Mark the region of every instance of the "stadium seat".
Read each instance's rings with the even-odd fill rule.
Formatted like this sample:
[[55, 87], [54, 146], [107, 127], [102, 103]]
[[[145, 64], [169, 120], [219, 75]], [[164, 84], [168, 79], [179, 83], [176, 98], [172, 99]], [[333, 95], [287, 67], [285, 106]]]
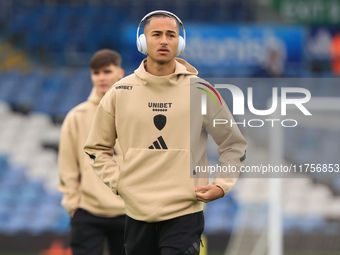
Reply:
[[232, 192], [222, 199], [220, 199], [208, 204], [204, 212], [206, 225], [205, 230], [205, 234], [219, 233], [222, 232], [230, 233], [233, 229], [233, 225], [237, 211], [237, 204], [233, 197]]
[[20, 89], [20, 84], [19, 79], [20, 75], [18, 72], [14, 71], [6, 75], [2, 78], [0, 90], [0, 101], [6, 101], [10, 103], [13, 101], [13, 98], [18, 90]]
[[2, 175], [2, 174], [6, 172], [8, 167], [7, 156], [5, 155], [0, 154], [0, 179]]
[[35, 99], [39, 94], [42, 88], [42, 81], [43, 79], [41, 75], [33, 73], [22, 78], [23, 82], [22, 85], [22, 89], [18, 91], [18, 93], [15, 98], [13, 104], [13, 109], [22, 113], [26, 114], [33, 110]]
[[303, 232], [307, 233], [316, 232], [321, 232], [321, 230], [325, 227], [326, 223], [325, 219], [321, 216], [309, 215], [305, 217], [304, 217], [299, 220], [299, 229]]

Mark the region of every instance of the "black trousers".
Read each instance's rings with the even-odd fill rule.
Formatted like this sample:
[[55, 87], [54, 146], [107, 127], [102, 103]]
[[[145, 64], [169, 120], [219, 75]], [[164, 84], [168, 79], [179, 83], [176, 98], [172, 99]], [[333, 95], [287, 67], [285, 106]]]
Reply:
[[124, 243], [125, 215], [112, 218], [107, 218], [95, 216], [82, 209], [77, 209], [71, 221], [71, 247], [73, 255], [102, 255], [104, 251], [105, 238], [107, 241], [110, 255], [124, 255]]
[[127, 216], [126, 219], [125, 242], [125, 250], [127, 255], [199, 255], [201, 238], [204, 228], [204, 217], [203, 212], [199, 212], [160, 222], [150, 223], [135, 220]]

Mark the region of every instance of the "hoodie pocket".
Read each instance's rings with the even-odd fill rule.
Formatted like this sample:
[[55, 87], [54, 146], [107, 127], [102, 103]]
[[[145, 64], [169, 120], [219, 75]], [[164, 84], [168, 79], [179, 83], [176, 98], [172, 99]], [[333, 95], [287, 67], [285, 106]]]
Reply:
[[143, 218], [150, 215], [166, 217], [166, 215], [178, 212], [191, 206], [197, 202], [196, 195], [194, 188], [194, 181], [190, 176], [190, 150], [178, 150], [170, 149], [166, 150], [136, 149], [129, 149], [125, 156], [123, 167], [120, 176], [118, 186], [119, 193], [125, 201], [126, 208], [128, 215], [139, 215]]

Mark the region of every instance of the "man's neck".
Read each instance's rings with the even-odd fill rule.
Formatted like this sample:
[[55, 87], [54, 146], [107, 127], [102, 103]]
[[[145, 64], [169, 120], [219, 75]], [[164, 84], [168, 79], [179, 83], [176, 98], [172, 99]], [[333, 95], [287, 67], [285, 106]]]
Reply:
[[147, 57], [147, 59], [145, 67], [146, 71], [153, 75], [158, 76], [165, 76], [171, 74], [175, 72], [176, 64], [175, 59], [174, 59], [169, 62], [164, 64], [160, 64], [154, 61], [149, 57]]
[[104, 97], [105, 93], [100, 93], [97, 89], [96, 92], [97, 96], [101, 99]]

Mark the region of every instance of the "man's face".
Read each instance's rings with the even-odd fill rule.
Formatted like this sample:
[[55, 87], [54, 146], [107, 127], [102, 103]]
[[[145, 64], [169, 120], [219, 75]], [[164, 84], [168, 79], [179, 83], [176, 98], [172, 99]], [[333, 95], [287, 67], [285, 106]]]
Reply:
[[97, 91], [98, 96], [103, 97], [104, 95], [110, 87], [120, 79], [123, 77], [124, 73], [123, 69], [112, 64], [109, 65], [98, 69], [92, 69], [91, 72], [91, 79], [93, 84]]
[[176, 55], [178, 44], [179, 28], [175, 20], [171, 18], [167, 17], [155, 17], [150, 20], [150, 22], [144, 29], [144, 33], [146, 37], [148, 50], [148, 56], [154, 61], [160, 64], [165, 64], [172, 60]]

